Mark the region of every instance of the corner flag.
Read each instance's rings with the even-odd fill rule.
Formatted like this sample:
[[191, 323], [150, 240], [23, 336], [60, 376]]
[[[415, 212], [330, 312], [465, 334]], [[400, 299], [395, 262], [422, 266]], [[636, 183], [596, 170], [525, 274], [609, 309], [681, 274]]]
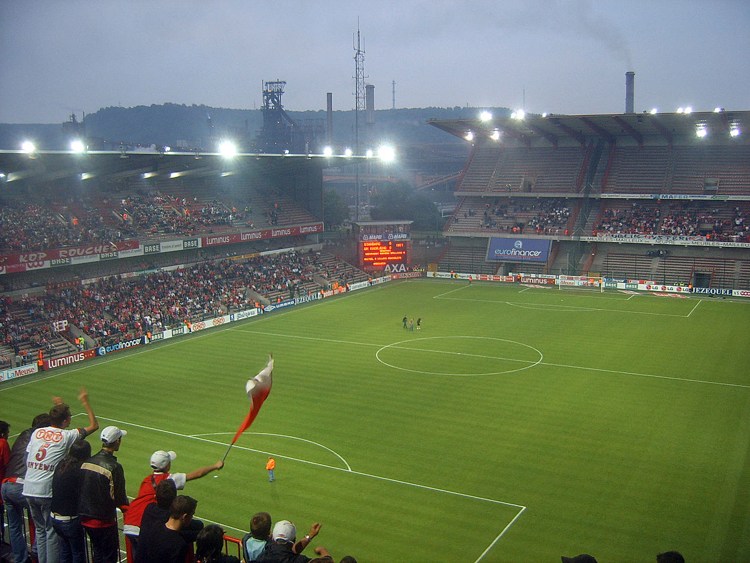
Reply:
[[[272, 375], [274, 364], [273, 355], [269, 355], [268, 361], [265, 367], [256, 375], [247, 381], [246, 386], [246, 392], [250, 401], [250, 408], [248, 413], [233, 438], [229, 448], [239, 439], [240, 435], [249, 428], [255, 419], [262, 405], [270, 393], [272, 385]], [[224, 459], [230, 450], [228, 449]]]

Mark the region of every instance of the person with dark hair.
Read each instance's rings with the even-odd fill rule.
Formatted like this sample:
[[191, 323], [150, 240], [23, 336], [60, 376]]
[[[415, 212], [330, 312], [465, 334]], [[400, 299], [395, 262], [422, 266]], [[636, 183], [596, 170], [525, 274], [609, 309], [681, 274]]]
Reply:
[[656, 555], [656, 559], [657, 563], [685, 563], [685, 560], [681, 553], [677, 551], [668, 551]]
[[108, 426], [101, 431], [102, 448], [99, 452], [85, 461], [81, 467], [82, 475], [79, 505], [79, 516], [91, 544], [93, 556], [93, 563], [108, 563], [119, 560], [119, 539], [116, 508], [120, 508], [124, 512], [129, 502], [126, 492], [124, 471], [114, 454], [120, 449], [122, 438], [128, 433], [115, 426]]
[[250, 532], [242, 538], [242, 547], [244, 560], [248, 562], [253, 561], [258, 558], [266, 546], [270, 537], [272, 520], [270, 514], [266, 512], [259, 512], [252, 516], [250, 523]]
[[[24, 533], [24, 510], [28, 505], [23, 494], [23, 485], [26, 472], [26, 460], [27, 456], [26, 449], [34, 429], [49, 426], [51, 420], [48, 413], [41, 413], [34, 418], [30, 427], [19, 434], [15, 441], [11, 450], [10, 459], [6, 467], [5, 476], [2, 483], [2, 498], [6, 509], [11, 548], [15, 561], [25, 562], [29, 556], [26, 539]], [[36, 560], [35, 543], [31, 548]]]
[[87, 391], [82, 388], [78, 397], [88, 416], [88, 426], [71, 430], [67, 429], [72, 419], [70, 407], [58, 397], [54, 399], [55, 404], [49, 412], [51, 420], [50, 426], [36, 429], [33, 433], [27, 446], [27, 472], [24, 480], [23, 493], [26, 498], [36, 530], [36, 544], [39, 563], [57, 563], [59, 557], [56, 534], [53, 529], [51, 516], [52, 478], [58, 462], [63, 459], [74, 442], [87, 436], [98, 429], [99, 425], [89, 401]]
[[123, 532], [127, 537], [133, 549], [137, 549], [137, 545], [141, 522], [146, 507], [156, 501], [156, 488], [161, 481], [169, 479], [174, 482], [177, 490], [182, 490], [188, 481], [201, 478], [216, 470], [220, 470], [224, 464], [222, 459], [211, 465], [198, 468], [188, 473], [171, 473], [171, 464], [178, 455], [173, 451], [158, 450], [151, 455], [150, 466], [153, 472], [143, 479], [136, 497], [130, 504], [128, 509], [124, 516]]
[[181, 534], [181, 530], [189, 525], [194, 515], [197, 505], [197, 501], [189, 496], [180, 495], [171, 503], [169, 518], [165, 524], [156, 525], [151, 529], [143, 528], [135, 560], [136, 563], [183, 563], [190, 545]]
[[240, 563], [240, 560], [235, 556], [223, 554], [224, 542], [224, 530], [219, 526], [215, 524], [210, 524], [201, 530], [197, 537], [195, 557], [196, 563]]
[[352, 556], [348, 555], [342, 558], [339, 563], [357, 563], [357, 559]]
[[72, 444], [67, 456], [60, 463], [53, 474], [51, 511], [52, 519], [52, 525], [58, 537], [60, 563], [86, 563], [86, 549], [84, 532], [78, 514], [78, 500], [80, 495], [81, 479], [81, 464], [91, 456], [91, 445], [85, 440], [78, 440]]

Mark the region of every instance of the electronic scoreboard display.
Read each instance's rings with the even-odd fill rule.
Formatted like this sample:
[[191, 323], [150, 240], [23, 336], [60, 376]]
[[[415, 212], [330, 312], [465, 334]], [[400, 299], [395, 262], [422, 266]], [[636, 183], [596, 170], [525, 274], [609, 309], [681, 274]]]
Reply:
[[361, 263], [364, 269], [383, 270], [387, 265], [405, 264], [409, 263], [408, 249], [409, 241], [379, 240], [371, 240], [369, 241], [360, 241], [360, 251]]
[[358, 264], [361, 269], [370, 272], [406, 272], [411, 264], [411, 255], [412, 243], [410, 233], [411, 221], [359, 221], [353, 224], [357, 243]]

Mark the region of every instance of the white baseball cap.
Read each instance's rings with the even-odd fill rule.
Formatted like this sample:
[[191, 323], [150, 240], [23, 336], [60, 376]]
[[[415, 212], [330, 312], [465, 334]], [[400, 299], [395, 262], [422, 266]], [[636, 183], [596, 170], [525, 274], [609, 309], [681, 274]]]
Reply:
[[126, 430], [122, 430], [115, 426], [108, 426], [102, 430], [100, 436], [103, 443], [109, 444], [113, 444], [119, 439], [128, 434]]
[[272, 537], [274, 541], [281, 540], [290, 543], [294, 543], [296, 539], [296, 529], [294, 524], [287, 520], [283, 520], [276, 523], [273, 528]]
[[150, 466], [155, 470], [160, 471], [164, 471], [169, 467], [171, 463], [177, 456], [176, 452], [160, 450], [153, 453], [150, 459]]

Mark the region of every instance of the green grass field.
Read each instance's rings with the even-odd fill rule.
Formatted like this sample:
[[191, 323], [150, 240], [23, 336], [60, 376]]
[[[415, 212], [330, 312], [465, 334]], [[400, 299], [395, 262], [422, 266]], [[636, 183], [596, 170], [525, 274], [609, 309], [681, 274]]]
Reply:
[[[472, 561], [545, 562], [588, 551], [602, 562], [654, 561], [657, 552], [677, 549], [691, 562], [750, 561], [750, 302], [534, 288], [453, 281], [419, 280], [387, 284], [71, 367], [0, 386], [1, 418], [10, 421], [15, 436], [59, 394], [79, 413], [76, 390], [85, 384], [102, 427], [113, 423], [129, 431], [120, 452], [131, 496], [149, 470], [148, 457], [157, 448], [179, 452], [172, 470], [187, 471], [220, 459], [248, 408], [244, 382], [264, 366], [268, 351], [276, 358], [273, 390], [254, 425], [229, 453], [225, 470], [189, 484], [184, 491], [199, 500], [198, 517], [223, 524], [228, 533], [241, 537], [253, 512], [264, 510], [295, 522], [301, 535], [314, 520], [324, 523], [316, 544], [327, 546], [337, 559], [351, 553], [360, 561]], [[276, 482], [269, 484], [264, 467], [269, 452], [277, 458]], [[421, 331], [402, 329], [402, 316], [424, 319]]]

